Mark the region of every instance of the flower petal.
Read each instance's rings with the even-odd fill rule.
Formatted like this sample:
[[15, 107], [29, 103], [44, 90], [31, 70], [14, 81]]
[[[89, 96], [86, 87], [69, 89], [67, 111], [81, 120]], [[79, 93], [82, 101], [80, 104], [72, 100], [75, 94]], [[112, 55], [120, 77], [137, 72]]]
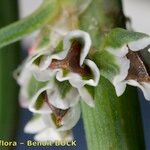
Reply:
[[70, 32], [65, 36], [64, 41], [64, 50], [66, 51], [66, 55], [67, 54], [71, 46], [71, 41], [72, 39], [76, 39], [83, 40], [84, 44], [83, 42], [84, 45], [80, 55], [80, 65], [81, 67], [86, 57], [89, 52], [91, 45], [91, 39], [88, 33], [80, 30], [75, 30]]
[[75, 105], [79, 100], [79, 95], [77, 89], [71, 87], [71, 89], [69, 89], [69, 92], [68, 90], [64, 97], [62, 96], [61, 95], [57, 87], [55, 85], [52, 90], [47, 90], [47, 92], [48, 98], [50, 103], [57, 108], [64, 109], [66, 109]]
[[54, 87], [50, 84], [46, 86], [47, 87], [42, 88], [36, 93], [32, 99], [31, 103], [29, 107], [29, 109], [30, 111], [35, 113], [44, 114], [51, 113], [52, 112], [48, 105], [47, 104], [45, 100], [45, 97], [42, 96], [43, 92], [44, 92], [48, 89], [52, 89]]
[[143, 49], [149, 45], [150, 43], [150, 37], [147, 35], [143, 33], [135, 32], [126, 30], [119, 28], [115, 28], [117, 29], [112, 30], [106, 37], [104, 41], [103, 48], [104, 49], [108, 51], [114, 55], [120, 57], [124, 57], [128, 52], [127, 44], [131, 49], [131, 50], [136, 51]]
[[19, 84], [21, 88], [20, 87], [19, 98], [19, 102], [21, 107], [26, 108], [28, 107], [29, 103], [29, 96], [27, 90], [29, 82], [32, 76], [31, 72], [25, 67], [25, 64], [24, 64], [20, 66], [19, 66], [17, 70], [14, 72], [14, 76], [17, 81], [18, 85]]
[[34, 138], [36, 141], [53, 141], [51, 142], [60, 141], [72, 141], [73, 139], [73, 135], [71, 131], [58, 132], [58, 131], [52, 128], [48, 128], [43, 131], [37, 134]]
[[19, 103], [22, 108], [28, 108], [30, 102], [29, 98], [26, 87], [23, 86], [23, 88], [22, 86], [19, 92]]
[[39, 51], [34, 55], [32, 56], [30, 60], [26, 65], [26, 66], [33, 74], [38, 81], [46, 81], [50, 80], [51, 76], [53, 76], [55, 72], [55, 71], [48, 68], [49, 64], [49, 62], [51, 59], [49, 55], [52, 54], [48, 51]]
[[120, 70], [119, 72], [120, 73], [115, 76], [114, 77], [112, 81], [112, 82], [115, 87], [116, 92], [117, 96], [121, 96], [125, 90], [126, 86], [127, 85], [123, 82], [126, 78], [128, 74], [128, 71], [130, 66], [130, 62], [125, 56], [124, 58], [116, 59], [118, 65]]
[[56, 75], [56, 79], [61, 82], [68, 80], [72, 86], [76, 88], [84, 86], [84, 82], [82, 78], [79, 74], [70, 72], [65, 76], [64, 75], [62, 70], [59, 70]]
[[137, 51], [141, 50], [145, 48], [149, 45], [150, 45], [150, 37], [145, 37], [136, 41], [131, 42], [128, 44], [129, 48], [133, 51]]
[[[83, 101], [85, 101], [89, 106], [94, 107], [95, 105], [95, 103], [93, 97], [94, 96], [91, 92], [90, 94], [90, 90], [88, 90], [88, 87], [83, 87], [79, 89], [78, 90], [80, 95]], [[90, 88], [92, 88], [91, 86]]]
[[63, 118], [62, 117], [62, 122], [61, 123], [62, 125], [59, 129], [58, 127], [58, 131], [64, 131], [72, 129], [77, 123], [80, 118], [81, 110], [80, 109], [80, 105], [78, 102], [77, 104], [70, 108]]
[[145, 82], [142, 82], [140, 83], [134, 80], [129, 80], [128, 79], [127, 84], [138, 87], [141, 89], [144, 95], [147, 100], [150, 100], [150, 81], [149, 83]]
[[80, 75], [76, 73], [72, 73], [72, 72], [67, 74], [67, 75], [64, 76], [63, 72], [64, 71], [60, 70], [56, 73], [56, 79], [61, 82], [64, 81], [69, 80], [70, 84], [74, 87], [76, 88], [80, 88], [87, 84], [87, 85], [96, 86], [97, 86], [97, 85], [99, 81], [100, 76], [100, 72], [96, 64], [92, 61], [88, 59], [85, 59], [85, 64], [91, 69], [92, 75], [94, 77], [87, 79], [83, 79]]
[[37, 115], [33, 116], [31, 120], [27, 123], [24, 129], [24, 132], [27, 133], [34, 134], [43, 130], [46, 128], [46, 125], [43, 120], [41, 116], [42, 115]]
[[86, 81], [85, 80], [85, 84], [93, 86], [97, 86], [100, 78], [100, 73], [99, 69], [96, 64], [92, 61], [88, 59], [85, 59], [85, 63], [88, 67], [89, 65], [90, 70], [91, 69], [93, 77], [94, 78]]

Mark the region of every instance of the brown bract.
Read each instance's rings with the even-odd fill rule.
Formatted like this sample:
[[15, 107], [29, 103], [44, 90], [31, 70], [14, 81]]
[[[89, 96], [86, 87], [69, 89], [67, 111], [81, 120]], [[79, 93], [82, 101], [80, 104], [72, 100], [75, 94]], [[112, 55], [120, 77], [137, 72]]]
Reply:
[[90, 68], [87, 66], [86, 65], [80, 66], [80, 56], [82, 48], [82, 44], [79, 42], [75, 40], [72, 43], [71, 48], [70, 48], [68, 53], [66, 57], [62, 60], [59, 60], [53, 59], [50, 65], [49, 66], [50, 69], [60, 69], [60, 68], [62, 69], [76, 73], [77, 73], [83, 76], [88, 75], [91, 73]]
[[139, 82], [150, 82], [150, 74], [149, 69], [145, 66], [147, 65], [143, 63], [145, 62], [143, 61], [141, 56], [139, 52], [134, 52], [129, 49], [129, 53], [128, 51], [127, 57], [130, 61], [130, 67], [128, 73], [128, 75], [126, 79], [130, 80], [131, 79], [135, 80]]

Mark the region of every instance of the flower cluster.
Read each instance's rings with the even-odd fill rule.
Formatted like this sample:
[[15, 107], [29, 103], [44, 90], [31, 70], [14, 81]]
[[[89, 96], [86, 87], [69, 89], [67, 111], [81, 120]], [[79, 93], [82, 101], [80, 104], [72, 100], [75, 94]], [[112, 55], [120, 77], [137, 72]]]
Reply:
[[100, 74], [99, 70], [97, 66], [92, 60], [88, 59], [88, 54], [90, 50], [91, 46], [91, 39], [88, 33], [80, 30], [76, 30], [69, 32], [65, 35], [62, 46], [58, 46], [61, 48], [54, 51], [46, 50], [38, 51], [28, 57], [24, 65], [17, 78], [18, 83], [21, 87], [20, 92], [20, 103], [22, 107], [27, 108], [31, 111], [34, 115], [33, 119], [27, 124], [25, 128], [25, 132], [35, 134], [35, 140], [41, 141], [50, 140], [52, 141], [64, 139], [68, 140], [72, 140], [72, 134], [71, 130], [79, 120], [81, 111], [80, 110], [79, 100], [81, 99], [85, 101], [89, 106], [94, 106], [93, 92], [93, 88], [98, 85]]
[[73, 139], [73, 136], [71, 130], [79, 120], [81, 112], [79, 102], [81, 99], [89, 105], [89, 106], [94, 107], [94, 89], [99, 83], [100, 73], [110, 81], [114, 85], [117, 96], [122, 95], [125, 90], [127, 84], [139, 87], [143, 92], [146, 99], [150, 101], [150, 74], [148, 64], [142, 52], [146, 51], [146, 55], [149, 55], [148, 50], [150, 46], [150, 37], [145, 34], [135, 32], [131, 32], [123, 29], [115, 29], [108, 34], [104, 39], [101, 49], [90, 53], [92, 41], [88, 33], [80, 30], [75, 30], [68, 32], [65, 35], [62, 42], [60, 41], [58, 45], [54, 50], [48, 49], [44, 49], [32, 52], [25, 62], [23, 66], [20, 67], [18, 72], [20, 73], [16, 79], [21, 87], [20, 92], [20, 103], [22, 107], [27, 108], [34, 114], [32, 120], [25, 126], [25, 132], [35, 134], [35, 140], [42, 141], [50, 140], [52, 141], [64, 139], [69, 141]]

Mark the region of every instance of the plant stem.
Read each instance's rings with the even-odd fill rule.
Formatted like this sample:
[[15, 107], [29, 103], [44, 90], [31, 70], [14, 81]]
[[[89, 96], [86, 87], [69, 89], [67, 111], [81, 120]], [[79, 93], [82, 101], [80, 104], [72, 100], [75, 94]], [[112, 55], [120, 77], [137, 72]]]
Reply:
[[[15, 44], [0, 50], [0, 139], [3, 140], [10, 141], [15, 140], [16, 129], [18, 121], [18, 107], [19, 109], [18, 102], [18, 86], [17, 86], [12, 74], [13, 74], [14, 69], [18, 66], [20, 57], [20, 47], [18, 43]], [[0, 3], [0, 17], [1, 19], [0, 23], [0, 27], [2, 27], [13, 22], [18, 19], [18, 17], [17, 0], [9, 1], [11, 0], [1, 0]], [[11, 147], [1, 147], [0, 149], [2, 150], [7, 149], [14, 149]]]
[[[118, 98], [115, 93], [114, 87], [112, 86], [110, 82], [103, 77], [101, 77], [100, 84], [96, 87], [95, 92], [95, 104], [96, 102], [95, 108], [89, 108], [86, 104], [82, 103], [82, 108], [84, 125], [87, 139], [88, 149], [91, 150], [139, 150], [144, 149], [144, 142], [140, 111], [138, 98], [137, 96], [137, 92], [135, 88], [128, 87], [124, 95]], [[93, 45], [94, 48], [99, 49], [102, 40], [104, 35], [114, 27], [125, 27], [125, 18], [122, 11], [121, 0], [93, 0], [90, 5], [82, 15], [81, 15], [79, 24], [81, 29], [89, 32], [92, 37]]]

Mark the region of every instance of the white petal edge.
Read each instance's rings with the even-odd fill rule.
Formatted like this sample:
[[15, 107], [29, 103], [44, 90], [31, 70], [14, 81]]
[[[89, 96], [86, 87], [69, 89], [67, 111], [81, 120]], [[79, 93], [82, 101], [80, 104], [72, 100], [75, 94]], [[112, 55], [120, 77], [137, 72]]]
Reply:
[[85, 59], [85, 62], [84, 62], [91, 70], [94, 77], [94, 79], [87, 80], [86, 83], [87, 85], [96, 86], [98, 85], [100, 77], [100, 71], [96, 64], [92, 61], [88, 59]]
[[95, 107], [95, 103], [94, 100], [91, 95], [87, 90], [85, 87], [81, 87], [83, 88], [78, 89], [80, 95], [83, 101], [89, 105], [91, 107]]
[[128, 74], [128, 72], [130, 65], [130, 61], [125, 57], [123, 58], [118, 58], [116, 59], [118, 66], [119, 64], [120, 69], [120, 73], [114, 77], [112, 81], [111, 81], [113, 84], [115, 88], [117, 96], [121, 96], [125, 90], [126, 86], [126, 83], [125, 85], [124, 81]]
[[35, 78], [37, 80], [43, 82], [49, 81], [51, 78], [55, 73], [55, 72], [50, 70], [50, 69], [43, 70], [39, 69], [39, 67], [33, 64], [33, 65], [30, 66], [30, 70]]
[[150, 37], [145, 37], [145, 38], [137, 40], [138, 41], [131, 42], [128, 44], [129, 48], [133, 51], [138, 51], [142, 49], [143, 49], [149, 45], [150, 45]]
[[22, 108], [28, 108], [29, 104], [30, 104], [30, 100], [27, 92], [27, 87], [21, 86], [19, 93], [19, 103]]
[[80, 105], [78, 102], [77, 104], [70, 108], [63, 118], [62, 121], [62, 125], [59, 129], [58, 127], [58, 131], [64, 131], [72, 129], [77, 123], [79, 121], [81, 113]]
[[24, 129], [24, 131], [25, 133], [34, 134], [43, 130], [46, 128], [46, 125], [43, 120], [41, 116], [37, 116], [39, 117], [30, 120], [26, 125]]
[[59, 91], [56, 86], [55, 84], [52, 90], [47, 90], [47, 92], [48, 98], [50, 103], [57, 108], [62, 109], [66, 109], [75, 105], [79, 100], [79, 95], [77, 89], [70, 87], [72, 88], [68, 91], [69, 92], [65, 94], [67, 95], [63, 98], [62, 97], [59, 92]]
[[[26, 65], [26, 68], [30, 70], [34, 76], [38, 81], [44, 81], [42, 82], [50, 80], [51, 76], [53, 76], [55, 72], [55, 71], [48, 68], [49, 64], [48, 65], [49, 61], [49, 57], [50, 57], [49, 55], [51, 54], [50, 51], [38, 51], [37, 53], [32, 56]], [[42, 56], [43, 55], [44, 57], [39, 65], [40, 66], [38, 66], [33, 63], [38, 57]], [[44, 68], [46, 69], [43, 69]]]
[[51, 126], [52, 128], [57, 130], [58, 131], [66, 131], [71, 129], [76, 125], [80, 118], [81, 112], [80, 105], [78, 102], [77, 104], [70, 108], [63, 118], [62, 119], [61, 124], [62, 126], [58, 128], [54, 122], [51, 115], [49, 114], [44, 115], [42, 116], [43, 120], [47, 126]]
[[143, 82], [139, 83], [137, 81], [133, 80], [129, 80], [128, 79], [127, 84], [138, 87], [141, 89], [144, 95], [145, 99], [149, 100], [150, 102], [150, 83]]
[[79, 74], [70, 72], [66, 75], [68, 76], [64, 76], [63, 73], [63, 72], [64, 71], [60, 70], [56, 73], [56, 79], [61, 82], [68, 80], [72, 86], [76, 88], [84, 86], [85, 84], [82, 78]]
[[93, 75], [93, 79], [84, 80], [79, 74], [75, 73], [68, 73], [68, 75], [64, 77], [63, 75], [63, 71], [61, 70], [59, 70], [56, 74], [56, 79], [61, 82], [67, 80], [69, 80], [70, 84], [74, 87], [76, 88], [80, 88], [87, 84], [87, 85], [96, 86], [97, 86], [98, 83], [100, 78], [100, 72], [96, 64], [92, 61], [88, 59], [87, 60], [86, 58], [84, 63], [91, 69]]
[[37, 99], [42, 92], [48, 90], [46, 89], [51, 89], [54, 87], [50, 84], [45, 87], [40, 89], [33, 97], [29, 106], [29, 110], [34, 113], [43, 114], [51, 113], [52, 111], [51, 110], [45, 102], [44, 103], [42, 107], [43, 108], [41, 108], [38, 110], [34, 108], [35, 102], [36, 104]]
[[150, 45], [150, 37], [145, 37], [143, 38], [142, 38], [138, 40], [127, 43], [126, 43], [122, 46], [118, 48], [114, 48], [108, 47], [105, 49], [112, 54], [119, 57], [123, 57], [128, 53], [128, 49], [127, 44], [132, 51], [137, 51], [141, 50], [145, 48], [149, 45]]
[[43, 114], [42, 117], [43, 121], [47, 127], [50, 127], [54, 129], [57, 129], [57, 127], [51, 115], [53, 114]]
[[42, 142], [47, 141], [53, 141], [51, 142], [60, 141], [72, 141], [73, 139], [73, 135], [71, 131], [58, 132], [58, 131], [52, 128], [48, 128], [43, 131], [37, 134], [34, 138], [36, 141], [42, 141], [40, 142], [44, 141]]
[[115, 48], [115, 49], [111, 47], [107, 47], [106, 50], [112, 54], [118, 57], [120, 57], [120, 58], [125, 56], [128, 52], [128, 48], [126, 44], [121, 47], [117, 48]]
[[16, 76], [17, 83], [20, 85], [19, 98], [19, 102], [21, 107], [26, 108], [28, 108], [30, 100], [29, 101], [29, 97], [27, 91], [28, 85], [30, 80], [32, 76], [31, 72], [24, 66], [23, 65], [23, 70], [22, 68], [21, 72], [19, 76]]
[[82, 38], [84, 42], [84, 46], [81, 52], [80, 59], [80, 65], [81, 67], [86, 57], [89, 52], [91, 45], [92, 42], [89, 34], [88, 33], [81, 30], [75, 30], [73, 31], [68, 32], [68, 33], [64, 38], [63, 45], [64, 43], [64, 50], [66, 51], [66, 55], [67, 54], [71, 46], [71, 40], [75, 38]]

